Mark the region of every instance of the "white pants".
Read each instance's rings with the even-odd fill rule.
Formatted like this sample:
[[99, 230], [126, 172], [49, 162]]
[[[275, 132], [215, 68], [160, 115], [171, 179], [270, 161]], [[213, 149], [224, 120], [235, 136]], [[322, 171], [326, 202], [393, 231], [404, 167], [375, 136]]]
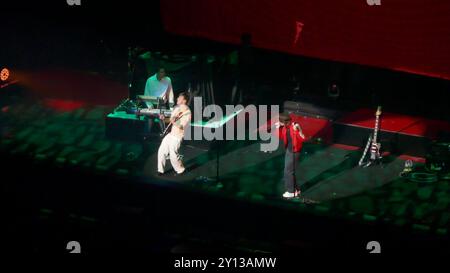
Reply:
[[166, 162], [167, 156], [169, 156], [171, 164], [174, 169], [177, 173], [182, 173], [185, 169], [179, 155], [178, 151], [181, 145], [182, 139], [175, 136], [169, 133], [170, 134], [166, 135], [162, 141], [158, 151], [158, 172], [164, 173], [164, 169]]

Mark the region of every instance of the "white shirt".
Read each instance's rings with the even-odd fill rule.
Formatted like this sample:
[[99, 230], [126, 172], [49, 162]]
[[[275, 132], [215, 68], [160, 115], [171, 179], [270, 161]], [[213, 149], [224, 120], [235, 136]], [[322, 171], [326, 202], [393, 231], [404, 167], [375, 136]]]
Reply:
[[170, 134], [180, 139], [182, 139], [184, 135], [185, 129], [189, 124], [191, 120], [191, 113], [189, 107], [186, 105], [177, 105], [174, 109], [172, 113], [171, 118], [173, 118], [178, 117], [181, 113], [181, 115], [178, 120], [174, 123], [171, 131]]
[[154, 76], [149, 77], [146, 83], [144, 93], [145, 96], [152, 96], [161, 98], [165, 99], [169, 99], [169, 103], [173, 103], [173, 93], [171, 81], [170, 77], [167, 77], [167, 76], [163, 78], [159, 81], [157, 78], [157, 74], [152, 75]]

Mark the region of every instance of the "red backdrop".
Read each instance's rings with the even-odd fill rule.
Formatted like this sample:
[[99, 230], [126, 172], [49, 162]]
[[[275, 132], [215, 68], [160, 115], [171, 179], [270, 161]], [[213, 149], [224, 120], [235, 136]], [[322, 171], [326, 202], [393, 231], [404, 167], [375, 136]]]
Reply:
[[188, 1], [164, 0], [161, 4], [161, 12], [164, 26], [167, 31], [181, 35], [201, 37], [224, 42], [238, 44], [242, 33], [251, 33], [253, 46], [324, 59], [369, 65], [448, 79], [450, 79], [450, 0], [379, 0], [381, 5], [369, 5], [368, 2], [377, 2], [377, 0], [227, 0], [220, 1], [212, 0], [192, 0]]

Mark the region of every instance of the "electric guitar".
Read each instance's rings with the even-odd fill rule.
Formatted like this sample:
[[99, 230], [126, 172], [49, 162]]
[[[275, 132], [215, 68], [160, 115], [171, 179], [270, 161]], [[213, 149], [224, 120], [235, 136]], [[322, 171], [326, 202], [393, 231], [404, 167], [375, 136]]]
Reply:
[[186, 114], [186, 112], [179, 112], [175, 118], [171, 120], [171, 121], [164, 131], [160, 136], [162, 137], [160, 138], [164, 138], [168, 133], [170, 133], [171, 130], [173, 126], [173, 124]]
[[380, 127], [380, 117], [382, 112], [381, 107], [382, 106], [378, 106], [376, 113], [376, 117], [374, 133], [371, 145], [371, 149], [370, 160], [373, 161], [381, 158], [380, 150], [381, 148], [381, 143], [378, 143], [377, 141], [377, 137]]
[[[376, 161], [378, 161], [381, 159], [381, 155], [380, 151], [381, 147], [381, 143], [377, 142], [378, 133], [380, 128], [380, 118], [382, 111], [382, 107], [378, 106], [377, 110], [375, 115], [376, 117], [373, 136], [371, 135], [368, 140], [362, 156], [358, 164], [360, 166], [368, 167], [369, 166]], [[364, 161], [368, 152], [368, 151], [370, 147], [370, 154], [369, 159], [367, 163]]]

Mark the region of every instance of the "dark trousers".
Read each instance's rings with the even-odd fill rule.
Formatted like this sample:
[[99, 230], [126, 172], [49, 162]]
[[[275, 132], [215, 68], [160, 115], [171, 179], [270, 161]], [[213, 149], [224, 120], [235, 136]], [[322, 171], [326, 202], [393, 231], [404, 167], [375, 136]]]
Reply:
[[297, 166], [299, 159], [300, 153], [293, 153], [293, 152], [286, 149], [285, 158], [284, 179], [285, 187], [285, 191], [291, 192], [292, 194], [296, 190], [298, 189], [295, 174], [295, 170]]

